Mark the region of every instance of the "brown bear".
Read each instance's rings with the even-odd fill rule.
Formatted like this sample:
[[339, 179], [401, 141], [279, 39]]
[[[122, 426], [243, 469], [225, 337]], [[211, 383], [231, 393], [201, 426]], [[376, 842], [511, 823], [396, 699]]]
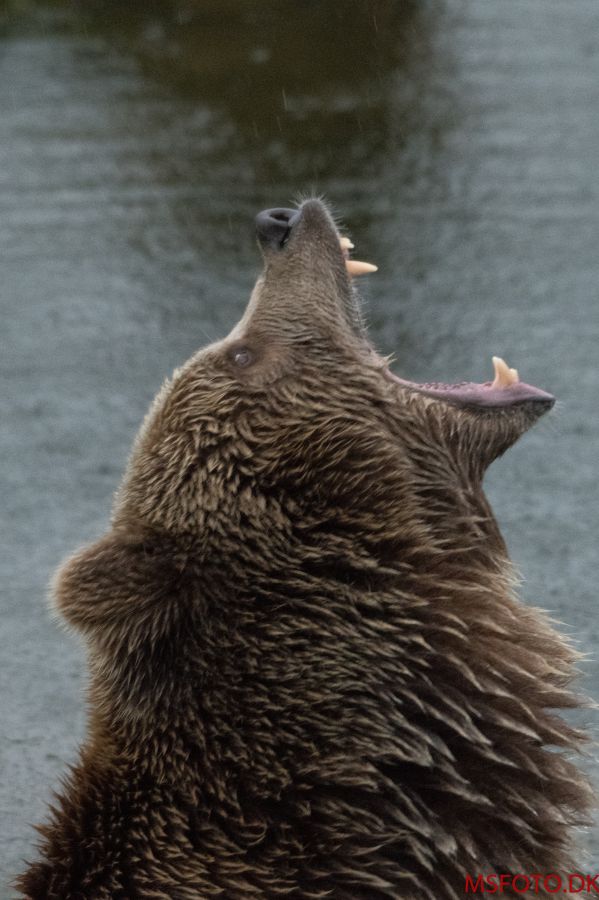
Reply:
[[79, 900], [295, 898], [438, 900], [463, 896], [467, 874], [573, 872], [572, 832], [589, 808], [589, 787], [569, 757], [583, 737], [553, 711], [578, 705], [568, 688], [575, 654], [542, 613], [519, 603], [506, 548], [480, 485], [487, 467], [553, 404], [552, 396], [524, 383], [498, 359], [492, 384], [418, 384], [397, 378], [369, 342], [350, 272], [360, 272], [325, 205], [312, 198], [293, 210], [267, 210], [256, 219], [265, 265], [243, 318], [228, 337], [198, 352], [160, 389], [136, 441], [106, 536], [69, 559], [56, 576], [55, 608], [86, 640], [90, 666], [88, 737], [47, 824], [42, 826], [41, 855], [18, 880], [18, 889], [30, 900]]

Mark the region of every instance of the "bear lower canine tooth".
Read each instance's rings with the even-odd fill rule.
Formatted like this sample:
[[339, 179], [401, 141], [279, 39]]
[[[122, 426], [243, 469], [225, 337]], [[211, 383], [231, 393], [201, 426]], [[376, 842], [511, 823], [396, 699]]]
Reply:
[[492, 359], [494, 367], [495, 377], [491, 388], [504, 388], [509, 387], [519, 381], [519, 378], [517, 370], [509, 367], [502, 358], [495, 356]]

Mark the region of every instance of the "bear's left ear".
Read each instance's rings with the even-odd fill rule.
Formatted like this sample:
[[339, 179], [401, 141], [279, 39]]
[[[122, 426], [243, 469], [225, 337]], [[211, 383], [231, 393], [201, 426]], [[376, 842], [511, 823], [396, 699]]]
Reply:
[[124, 628], [130, 633], [143, 631], [147, 627], [157, 637], [182, 613], [181, 594], [184, 590], [185, 566], [181, 556], [177, 554], [170, 539], [149, 535], [133, 536], [114, 530], [95, 543], [78, 551], [59, 568], [53, 580], [51, 596], [53, 607], [68, 623], [86, 634], [107, 638]]

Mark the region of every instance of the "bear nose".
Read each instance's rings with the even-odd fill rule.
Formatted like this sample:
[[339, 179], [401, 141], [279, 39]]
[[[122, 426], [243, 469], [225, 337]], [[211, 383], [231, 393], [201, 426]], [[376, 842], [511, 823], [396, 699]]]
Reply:
[[276, 208], [261, 211], [256, 217], [255, 222], [257, 235], [259, 239], [263, 244], [267, 244], [272, 247], [282, 247], [288, 238], [292, 228], [300, 215], [300, 211], [296, 209]]

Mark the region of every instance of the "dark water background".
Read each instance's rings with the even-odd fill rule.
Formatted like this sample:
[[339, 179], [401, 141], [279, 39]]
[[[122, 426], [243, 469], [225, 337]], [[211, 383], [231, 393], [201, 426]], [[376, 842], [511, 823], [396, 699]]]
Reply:
[[[336, 205], [357, 243], [358, 257], [376, 261], [381, 271], [364, 285], [372, 333], [381, 351], [396, 353], [398, 373], [420, 380], [487, 380], [493, 354], [502, 355], [528, 381], [556, 393], [561, 405], [492, 468], [486, 486], [523, 580], [523, 597], [552, 610], [591, 657], [583, 665], [586, 689], [599, 699], [597, 590], [599, 329], [599, 3], [595, 0], [451, 0], [435, 2], [261, 2], [190, 0], [184, 3], [92, 7], [0, 5], [0, 236], [2, 548], [0, 791], [0, 868], [4, 883], [33, 849], [32, 829], [83, 733], [84, 658], [79, 644], [50, 621], [43, 602], [50, 573], [66, 552], [102, 533], [134, 433], [162, 378], [201, 344], [225, 334], [242, 311], [259, 266], [252, 230], [252, 215], [265, 206], [287, 205], [302, 192], [321, 191]], [[599, 831], [582, 836], [590, 851], [586, 872], [599, 865]]]

